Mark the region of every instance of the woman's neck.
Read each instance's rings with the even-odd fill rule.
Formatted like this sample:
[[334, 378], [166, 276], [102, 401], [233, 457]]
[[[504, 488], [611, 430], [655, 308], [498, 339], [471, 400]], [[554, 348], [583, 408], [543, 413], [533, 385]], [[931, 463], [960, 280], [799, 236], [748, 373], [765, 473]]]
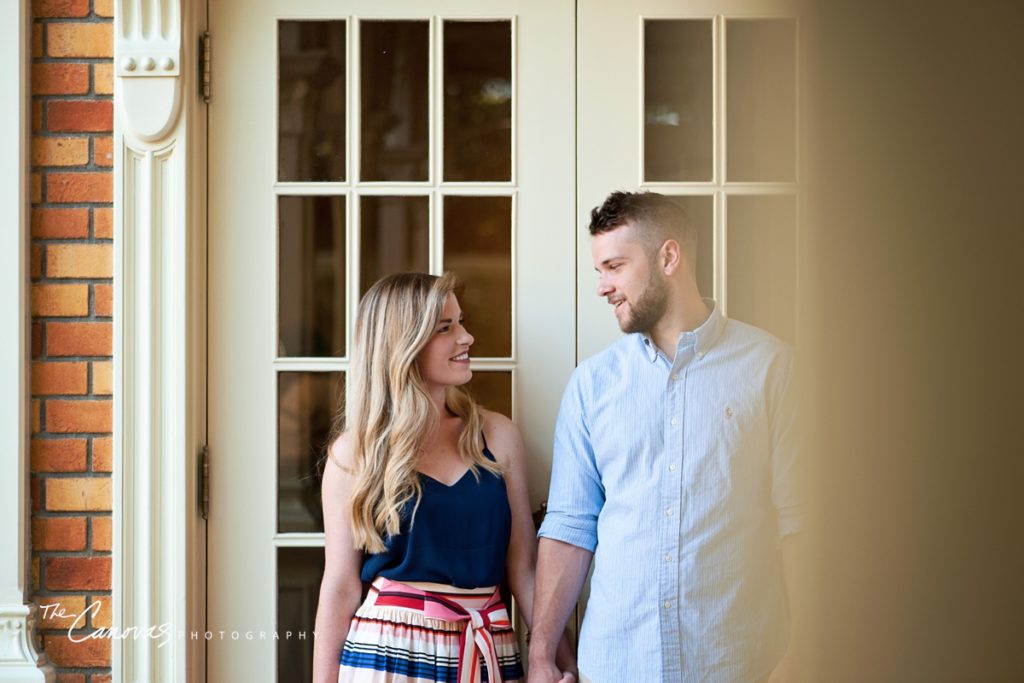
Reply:
[[438, 412], [438, 414], [442, 419], [448, 414], [446, 396], [446, 387], [439, 385], [428, 386], [428, 392]]

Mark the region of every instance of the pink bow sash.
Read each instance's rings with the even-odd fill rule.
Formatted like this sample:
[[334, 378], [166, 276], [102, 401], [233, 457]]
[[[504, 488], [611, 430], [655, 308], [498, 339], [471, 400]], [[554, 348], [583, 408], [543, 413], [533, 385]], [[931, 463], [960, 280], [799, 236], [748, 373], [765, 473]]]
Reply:
[[482, 654], [488, 673], [489, 683], [503, 683], [493, 637], [490, 631], [492, 626], [511, 628], [511, 620], [497, 588], [481, 607], [475, 610], [457, 602], [455, 595], [427, 591], [378, 576], [372, 585], [377, 594], [374, 604], [379, 607], [395, 607], [421, 613], [424, 617], [466, 623], [465, 629], [460, 635], [458, 674], [458, 683], [479, 683], [481, 679], [481, 668], [478, 654]]

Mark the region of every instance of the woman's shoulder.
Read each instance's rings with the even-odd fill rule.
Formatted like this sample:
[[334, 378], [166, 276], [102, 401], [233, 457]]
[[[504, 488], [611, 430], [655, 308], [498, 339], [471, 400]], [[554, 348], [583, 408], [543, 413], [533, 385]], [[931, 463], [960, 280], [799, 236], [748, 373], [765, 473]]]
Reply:
[[328, 460], [345, 472], [349, 474], [353, 474], [355, 461], [354, 452], [354, 439], [350, 432], [346, 431], [337, 436], [328, 448]]
[[513, 458], [517, 458], [522, 450], [522, 439], [518, 427], [506, 416], [500, 413], [481, 408], [480, 411], [483, 431], [487, 446], [499, 464], [505, 465]]

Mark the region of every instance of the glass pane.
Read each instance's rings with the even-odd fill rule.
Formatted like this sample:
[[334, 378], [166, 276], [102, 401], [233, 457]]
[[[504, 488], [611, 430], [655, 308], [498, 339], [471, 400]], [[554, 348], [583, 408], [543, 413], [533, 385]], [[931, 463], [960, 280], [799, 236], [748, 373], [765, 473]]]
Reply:
[[771, 20], [732, 20], [727, 23], [727, 176], [730, 181], [794, 181], [796, 173], [796, 88], [795, 21], [786, 19]]
[[279, 80], [278, 153], [278, 178], [282, 181], [343, 181], [345, 177], [345, 103], [346, 37], [344, 21], [280, 21], [278, 27]]
[[713, 118], [712, 79], [713, 73], [712, 20], [647, 20], [644, 26], [644, 175], [645, 181], [707, 181], [712, 179], [713, 165]]
[[486, 371], [474, 370], [472, 379], [466, 386], [479, 404], [487, 409], [504, 414], [511, 419], [512, 415], [512, 375], [510, 371]]
[[471, 351], [473, 357], [510, 357], [512, 321], [511, 312], [512, 294], [511, 271], [511, 197], [485, 197], [447, 196], [444, 200], [444, 269], [455, 271], [467, 285], [459, 303], [465, 315], [467, 327], [476, 340]]
[[511, 55], [511, 21], [469, 22], [446, 21], [444, 27], [444, 181], [507, 181], [511, 179], [512, 72]]
[[277, 552], [278, 586], [277, 604], [278, 664], [277, 683], [306, 683], [312, 679], [312, 672], [315, 614], [319, 596], [319, 589], [325, 566], [323, 548], [279, 548]]
[[429, 199], [425, 196], [362, 196], [360, 208], [360, 295], [379, 279], [394, 273], [412, 271], [427, 272], [429, 268]]
[[279, 356], [343, 356], [345, 352], [345, 196], [290, 196], [279, 198], [278, 208], [279, 214]]
[[796, 322], [796, 226], [795, 199], [791, 196], [733, 196], [728, 198], [727, 211], [728, 223], [727, 266], [728, 316], [754, 325], [772, 333], [791, 344], [795, 342]]
[[697, 231], [697, 257], [696, 270], [698, 289], [703, 297], [713, 297], [713, 281], [714, 271], [713, 248], [713, 196], [671, 196], [670, 198], [686, 212], [688, 218]]
[[429, 34], [427, 21], [365, 21], [360, 23], [361, 59], [360, 71], [361, 95], [361, 181], [428, 181], [428, 65]]
[[337, 372], [283, 372], [278, 375], [278, 532], [323, 532], [323, 520], [320, 496], [321, 461], [326, 454], [331, 425], [344, 390], [343, 375]]

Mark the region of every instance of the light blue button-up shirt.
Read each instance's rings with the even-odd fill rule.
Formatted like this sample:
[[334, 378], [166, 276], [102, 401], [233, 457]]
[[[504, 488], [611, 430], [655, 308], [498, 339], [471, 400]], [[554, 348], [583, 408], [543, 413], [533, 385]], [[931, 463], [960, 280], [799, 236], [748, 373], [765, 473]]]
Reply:
[[764, 331], [723, 317], [713, 301], [706, 300], [713, 312], [700, 327], [679, 337], [674, 361], [669, 360], [646, 335], [631, 334], [577, 367], [564, 393], [557, 425], [548, 512], [538, 535], [592, 550], [596, 557], [579, 650], [580, 671], [596, 683], [679, 681], [754, 681], [768, 674], [783, 654], [787, 641], [788, 621], [778, 539], [797, 530], [802, 499], [796, 476], [795, 396], [791, 348]]

